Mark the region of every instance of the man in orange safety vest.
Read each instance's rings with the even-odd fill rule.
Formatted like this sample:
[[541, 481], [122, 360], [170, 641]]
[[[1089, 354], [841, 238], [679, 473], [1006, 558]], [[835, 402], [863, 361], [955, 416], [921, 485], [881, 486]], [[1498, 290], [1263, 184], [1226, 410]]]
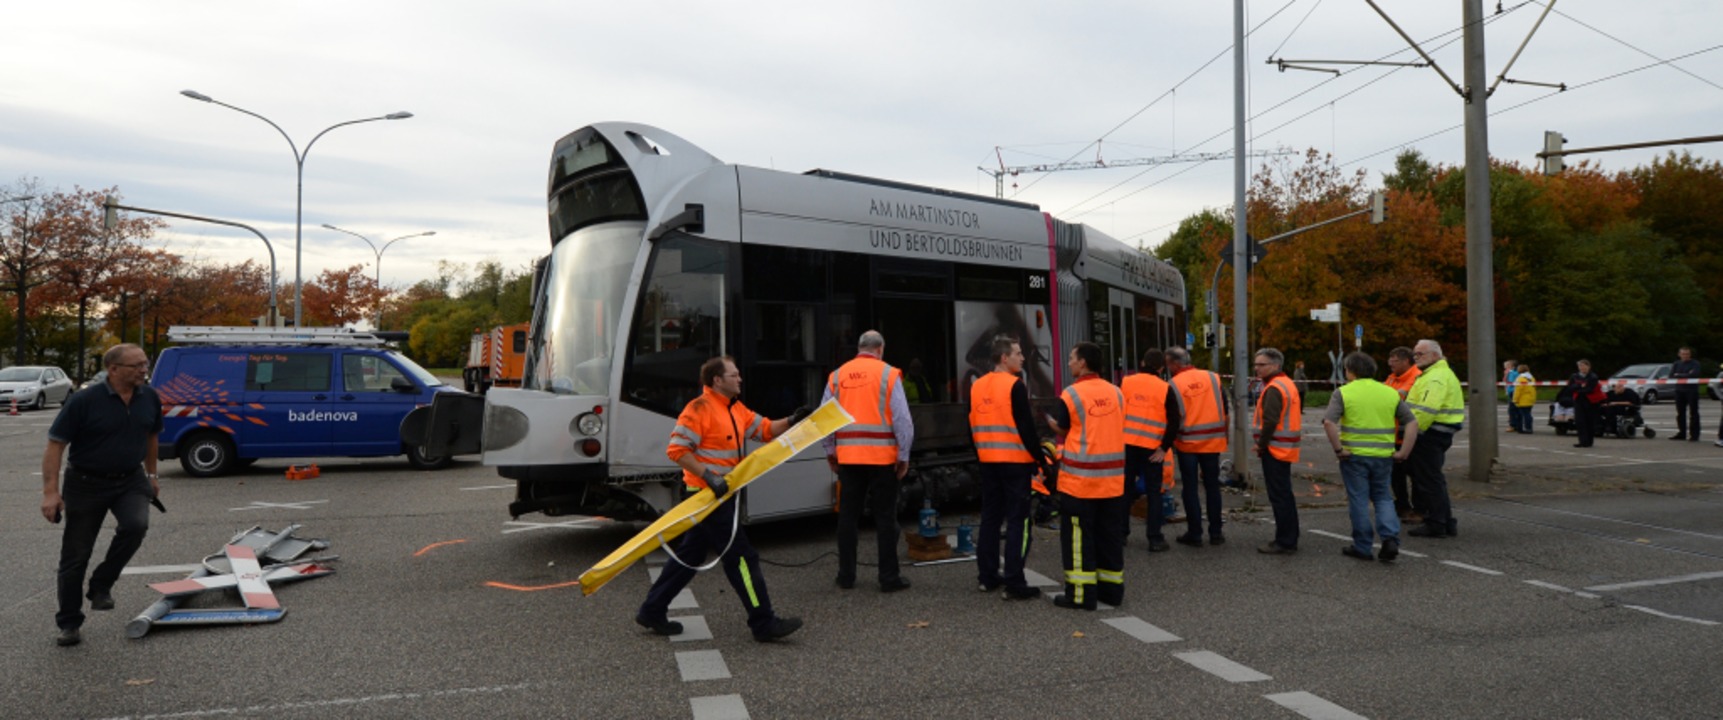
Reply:
[[1275, 538], [1257, 549], [1266, 554], [1292, 554], [1298, 550], [1299, 524], [1296, 504], [1291, 485], [1291, 465], [1299, 460], [1302, 437], [1302, 405], [1295, 384], [1283, 371], [1284, 357], [1277, 348], [1262, 348], [1253, 357], [1253, 373], [1264, 382], [1255, 410], [1254, 435], [1257, 452], [1263, 469], [1264, 483], [1275, 521]]
[[[1040, 596], [1040, 591], [1028, 585], [1023, 565], [1031, 543], [1029, 504], [1032, 476], [1047, 465], [1034, 424], [1027, 387], [1019, 376], [1025, 359], [1017, 339], [1000, 335], [991, 342], [990, 352], [995, 370], [976, 379], [970, 389], [970, 427], [980, 466], [982, 506], [976, 549], [980, 592], [991, 592], [1003, 588], [1004, 599], [1021, 600]], [[1002, 529], [1005, 536], [1003, 571], [1000, 566]]]
[[835, 398], [855, 421], [823, 440], [829, 466], [839, 479], [838, 568], [836, 583], [842, 589], [853, 589], [856, 579], [857, 550], [862, 503], [870, 497], [877, 537], [879, 589], [884, 593], [907, 589], [911, 583], [901, 576], [897, 554], [898, 528], [896, 521], [901, 479], [906, 475], [914, 431], [900, 371], [883, 361], [885, 341], [880, 332], [869, 329], [858, 338], [858, 355], [831, 374], [821, 403]]

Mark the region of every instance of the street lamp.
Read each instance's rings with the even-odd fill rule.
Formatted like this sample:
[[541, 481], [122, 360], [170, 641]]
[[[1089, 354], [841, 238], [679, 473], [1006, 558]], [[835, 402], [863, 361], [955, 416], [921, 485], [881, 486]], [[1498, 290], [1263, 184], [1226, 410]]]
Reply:
[[[429, 231], [397, 237], [388, 241], [379, 248], [376, 244], [364, 235], [325, 223], [322, 227], [356, 237], [366, 242], [373, 250], [376, 258], [375, 267], [375, 281], [379, 289], [381, 289], [380, 276], [380, 268], [381, 258], [385, 251], [396, 242], [410, 238], [436, 235], [435, 231]], [[379, 304], [375, 329], [381, 329], [382, 309], [381, 304]]]
[[15, 202], [21, 202], [35, 199], [35, 196], [29, 195], [22, 196], [0, 199], [0, 204]]
[[[271, 328], [276, 326], [278, 317], [277, 300], [277, 277], [276, 260], [272, 243], [258, 230], [252, 226], [237, 222], [202, 216], [123, 205], [116, 203], [112, 197], [104, 197], [104, 228], [111, 230], [117, 228], [118, 218], [117, 211], [122, 210], [172, 217], [242, 228], [256, 234], [265, 244], [270, 258], [269, 291], [269, 301], [266, 323]], [[140, 326], [140, 345], [143, 330]]]
[[303, 168], [306, 156], [314, 143], [325, 134], [339, 127], [373, 121], [406, 119], [413, 117], [412, 113], [403, 111], [384, 115], [341, 122], [324, 129], [309, 141], [301, 152], [290, 136], [278, 125], [260, 114], [221, 102], [193, 90], [182, 90], [181, 94], [189, 98], [225, 107], [262, 120], [276, 129], [288, 142], [295, 158], [297, 170], [295, 248], [294, 327], [302, 327], [302, 224]]

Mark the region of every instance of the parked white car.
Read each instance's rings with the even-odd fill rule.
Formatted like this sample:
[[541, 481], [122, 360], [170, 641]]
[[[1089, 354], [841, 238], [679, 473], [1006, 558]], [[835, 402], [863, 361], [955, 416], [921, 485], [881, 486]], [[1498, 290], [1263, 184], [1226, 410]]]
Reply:
[[51, 403], [63, 403], [74, 389], [71, 379], [57, 367], [45, 366], [14, 366], [0, 370], [0, 405], [8, 406], [15, 401], [18, 406], [41, 410]]
[[1647, 363], [1628, 366], [1614, 374], [1608, 381], [1613, 382], [1619, 380], [1628, 381], [1628, 386], [1640, 396], [1644, 405], [1656, 404], [1660, 398], [1666, 399], [1674, 396], [1674, 385], [1663, 385], [1651, 383], [1635, 384], [1631, 381], [1662, 381], [1669, 380], [1672, 372], [1672, 363]]
[[1711, 381], [1708, 385], [1711, 395], [1715, 399], [1723, 400], [1723, 371], [1720, 371], [1717, 377]]

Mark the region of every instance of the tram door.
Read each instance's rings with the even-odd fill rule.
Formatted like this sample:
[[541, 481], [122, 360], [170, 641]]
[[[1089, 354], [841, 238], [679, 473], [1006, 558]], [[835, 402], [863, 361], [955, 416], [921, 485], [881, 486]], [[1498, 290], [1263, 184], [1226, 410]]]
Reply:
[[1110, 311], [1110, 343], [1107, 349], [1110, 355], [1110, 373], [1105, 373], [1116, 383], [1127, 373], [1136, 370], [1136, 358], [1140, 356], [1137, 348], [1138, 329], [1135, 299], [1131, 294], [1115, 288], [1108, 288]]

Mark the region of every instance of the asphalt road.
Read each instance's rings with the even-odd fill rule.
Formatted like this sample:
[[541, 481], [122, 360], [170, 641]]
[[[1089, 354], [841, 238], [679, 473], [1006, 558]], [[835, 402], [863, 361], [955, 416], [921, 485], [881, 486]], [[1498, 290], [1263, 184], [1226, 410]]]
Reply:
[[[1229, 545], [1149, 555], [1137, 526], [1127, 553], [1125, 605], [1087, 614], [977, 592], [970, 562], [908, 568], [914, 588], [891, 596], [876, 591], [866, 568], [855, 591], [835, 588], [831, 516], [750, 527], [778, 610], [806, 619], [807, 627], [781, 644], [758, 644], [747, 633], [740, 604], [717, 572], [697, 578], [673, 615], [710, 638], [673, 641], [651, 635], [630, 621], [649, 583], [649, 567], [632, 568], [591, 597], [572, 587], [513, 589], [566, 584], [640, 527], [574, 518], [506, 517], [511, 490], [475, 461], [440, 472], [413, 472], [402, 459], [324, 459], [322, 478], [287, 482], [284, 462], [262, 461], [241, 476], [201, 481], [163, 464], [163, 514], [115, 592], [118, 610], [90, 615], [80, 647], [55, 647], [53, 582], [59, 531], [39, 516], [40, 457], [52, 411], [0, 418], [0, 535], [8, 551], [0, 559], [0, 715], [18, 717], [296, 717], [959, 718], [1042, 717], [1313, 718], [1708, 718], [1723, 715], [1718, 665], [1723, 652], [1723, 450], [1706, 443], [1668, 443], [1674, 409], [1664, 404], [1646, 410], [1659, 439], [1603, 439], [1586, 452], [1548, 431], [1502, 438], [1503, 465], [1523, 480], [1498, 485], [1458, 482], [1461, 537], [1442, 541], [1408, 540], [1397, 564], [1363, 563], [1338, 554], [1350, 526], [1313, 413], [1308, 419], [1300, 554], [1277, 558], [1253, 552], [1274, 530], [1249, 496], [1230, 494]], [[276, 588], [287, 617], [270, 625], [157, 629], [139, 640], [124, 637], [124, 624], [158, 597], [146, 584], [175, 579], [242, 529], [302, 523], [301, 536], [329, 539], [340, 571], [331, 576]], [[1044, 578], [1059, 578], [1055, 534], [1039, 530], [1029, 566]], [[1451, 469], [1464, 466], [1463, 444], [1448, 456]], [[1704, 407], [1714, 437], [1718, 404]]]

